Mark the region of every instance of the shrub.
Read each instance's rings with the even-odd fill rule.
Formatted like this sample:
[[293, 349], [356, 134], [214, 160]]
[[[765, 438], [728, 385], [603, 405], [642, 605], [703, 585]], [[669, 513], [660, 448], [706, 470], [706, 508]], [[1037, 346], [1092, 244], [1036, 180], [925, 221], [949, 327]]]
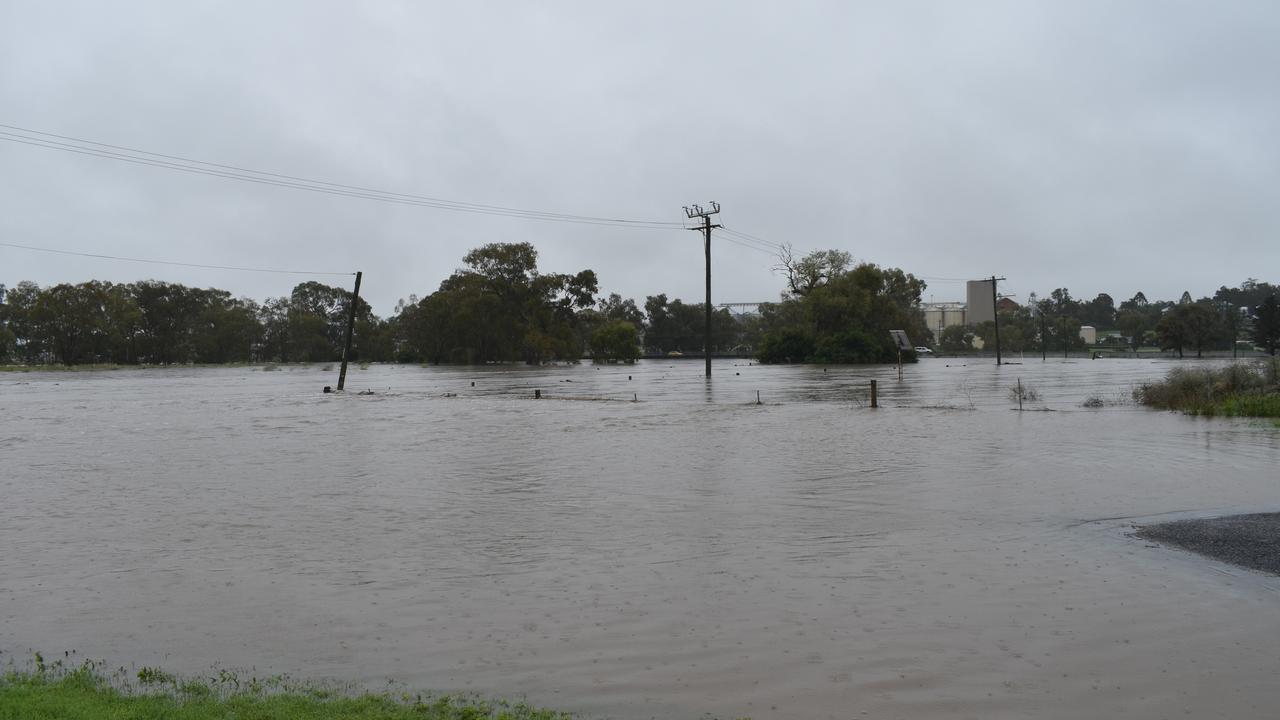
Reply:
[[788, 330], [776, 335], [769, 335], [764, 339], [757, 357], [761, 363], [798, 363], [808, 361], [814, 354], [815, 348], [813, 338], [797, 331]]
[[1197, 368], [1174, 368], [1162, 382], [1143, 384], [1133, 391], [1134, 399], [1141, 404], [1161, 409], [1176, 410], [1195, 415], [1261, 416], [1266, 417], [1280, 416], [1280, 390], [1277, 386], [1277, 378], [1280, 374], [1280, 364], [1272, 358], [1259, 363], [1249, 364], [1240, 363], [1217, 369]]

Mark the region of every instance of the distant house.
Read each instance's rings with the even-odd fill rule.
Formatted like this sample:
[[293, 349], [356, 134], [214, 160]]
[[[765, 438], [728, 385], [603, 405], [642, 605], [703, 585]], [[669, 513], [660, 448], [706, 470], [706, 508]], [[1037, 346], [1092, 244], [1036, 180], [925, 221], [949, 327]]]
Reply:
[[1000, 297], [996, 303], [997, 312], [1011, 312], [1015, 311], [1021, 307], [1018, 303], [1007, 297]]

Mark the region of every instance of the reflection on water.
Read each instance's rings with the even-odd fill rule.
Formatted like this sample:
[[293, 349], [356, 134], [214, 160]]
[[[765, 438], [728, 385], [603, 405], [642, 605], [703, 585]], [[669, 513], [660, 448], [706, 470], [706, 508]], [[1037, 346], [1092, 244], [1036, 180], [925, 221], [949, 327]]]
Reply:
[[[988, 362], [930, 359], [909, 367], [901, 384], [890, 367], [763, 367], [723, 362], [707, 384], [700, 362], [650, 362], [631, 367], [475, 368], [376, 367], [352, 373], [349, 387], [378, 395], [324, 396], [318, 390], [334, 378], [316, 368], [39, 373], [0, 375], [0, 651], [11, 657], [34, 647], [195, 672], [217, 663], [277, 672], [526, 696], [537, 703], [615, 717], [1008, 717], [1266, 715], [1280, 699], [1274, 639], [1280, 631], [1280, 582], [1128, 538], [1131, 517], [1276, 510], [1280, 431], [1249, 422], [1193, 419], [1120, 405], [1134, 383], [1163, 376], [1170, 362], [1032, 360], [997, 368]], [[1040, 392], [1048, 412], [1014, 412], [1007, 388], [1020, 378]], [[867, 408], [871, 378], [880, 380], [881, 410]], [[1098, 411], [1080, 407], [1092, 395], [1110, 403]]]

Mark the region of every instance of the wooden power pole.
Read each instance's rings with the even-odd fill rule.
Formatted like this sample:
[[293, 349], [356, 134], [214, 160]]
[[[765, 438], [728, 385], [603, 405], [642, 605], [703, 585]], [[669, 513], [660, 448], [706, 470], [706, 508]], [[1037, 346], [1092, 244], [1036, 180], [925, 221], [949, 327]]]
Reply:
[[358, 271], [356, 277], [349, 309], [344, 348], [341, 361], [340, 373], [336, 390], [342, 391], [344, 388], [348, 365], [348, 361], [351, 351], [353, 332], [359, 298], [359, 294], [362, 277], [362, 272]]
[[996, 355], [997, 365], [1002, 365], [999, 325], [997, 286], [997, 281], [1006, 279], [1003, 277], [997, 277], [993, 275], [990, 279], [992, 289], [994, 330], [995, 334]]
[[704, 338], [705, 377], [711, 378], [711, 339], [712, 317], [711, 290], [711, 230], [722, 226], [712, 223], [710, 216], [720, 212], [720, 205], [712, 200], [710, 210], [705, 210], [699, 205], [686, 206], [684, 209], [689, 219], [699, 217], [703, 220], [701, 226], [689, 229], [702, 232], [704, 236], [705, 270], [705, 315]]
[[1042, 362], [1047, 361], [1047, 334], [1045, 310], [1042, 306], [1039, 309], [1041, 324], [1040, 342], [1042, 350]]

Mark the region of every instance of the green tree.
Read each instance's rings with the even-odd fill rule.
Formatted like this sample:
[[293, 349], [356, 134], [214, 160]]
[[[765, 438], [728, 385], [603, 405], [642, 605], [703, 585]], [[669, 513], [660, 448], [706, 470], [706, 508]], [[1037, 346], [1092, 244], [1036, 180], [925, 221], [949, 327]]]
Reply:
[[[679, 299], [669, 301], [664, 293], [646, 298], [647, 328], [644, 338], [645, 351], [655, 354], [664, 354], [672, 352], [689, 353], [701, 353], [705, 342], [705, 303], [687, 304]], [[711, 352], [725, 352], [739, 344], [740, 326], [726, 308], [712, 311]]]
[[576, 274], [540, 274], [537, 269], [537, 251], [528, 243], [489, 244], [470, 251], [464, 258], [464, 267], [443, 281], [438, 291], [418, 302], [414, 308], [402, 310], [397, 334], [400, 354], [416, 354], [432, 362], [503, 362], [521, 360], [532, 365], [551, 359], [579, 359], [582, 351], [579, 313], [593, 306], [598, 287], [595, 272], [586, 269]]
[[[1000, 344], [1003, 352], [1023, 352], [1031, 349], [1039, 335], [1039, 321], [1033, 318], [1028, 308], [1018, 307], [1017, 309], [999, 312], [1000, 328]], [[984, 349], [995, 350], [995, 322], [985, 321], [973, 327], [974, 334], [982, 340]]]
[[1153, 324], [1147, 315], [1134, 309], [1125, 309], [1116, 314], [1116, 325], [1122, 334], [1130, 339], [1130, 343], [1135, 350], [1140, 347], [1147, 331], [1153, 329]]
[[[805, 288], [803, 293], [792, 292], [780, 303], [781, 309], [763, 309], [762, 318], [772, 316], [785, 322], [767, 322], [759, 356], [763, 362], [779, 357], [788, 357], [795, 361], [844, 362], [894, 362], [898, 353], [889, 333], [889, 329], [900, 329], [921, 343], [930, 336], [919, 303], [924, 282], [896, 268], [882, 268], [866, 262], [846, 271], [838, 271], [839, 263], [827, 263], [829, 273], [821, 283]], [[798, 359], [793, 354], [804, 347], [800, 338], [812, 343], [812, 355]]]
[[38, 322], [33, 312], [42, 291], [38, 285], [29, 281], [21, 281], [16, 286], [7, 289], [5, 297], [5, 320], [7, 328], [14, 337], [13, 358], [28, 365], [47, 361], [46, 344]]
[[1267, 282], [1262, 282], [1250, 277], [1237, 288], [1220, 287], [1213, 296], [1213, 300], [1226, 303], [1235, 308], [1248, 308], [1251, 313], [1264, 303], [1266, 299], [1280, 292], [1280, 288]]
[[789, 294], [793, 297], [803, 297], [817, 288], [846, 273], [852, 265], [852, 258], [850, 254], [839, 250], [820, 250], [812, 252], [802, 258], [795, 258], [790, 243], [782, 246], [779, 255], [779, 265], [774, 268], [785, 275]]
[[191, 362], [193, 353], [192, 340], [194, 320], [202, 308], [202, 297], [192, 289], [179, 284], [150, 280], [134, 283], [131, 287], [133, 298], [139, 310], [139, 355], [141, 361], [160, 364]]
[[1184, 349], [1188, 342], [1188, 335], [1186, 327], [1181, 318], [1178, 314], [1171, 312], [1166, 314], [1156, 323], [1155, 330], [1157, 340], [1162, 350], [1175, 350], [1180, 358], [1184, 356]]
[[1100, 293], [1091, 301], [1080, 306], [1080, 310], [1082, 314], [1081, 318], [1084, 323], [1099, 329], [1111, 329], [1115, 327], [1117, 311], [1112, 297], [1106, 293]]
[[631, 323], [637, 330], [643, 326], [645, 316], [643, 311], [638, 308], [634, 300], [630, 299], [623, 299], [618, 293], [611, 293], [608, 297], [600, 300], [598, 304], [598, 311], [606, 320], [621, 320]]
[[940, 350], [945, 353], [954, 354], [971, 352], [974, 348], [973, 343], [976, 334], [969, 328], [963, 325], [953, 325], [945, 328], [940, 332], [938, 340]]
[[596, 329], [591, 338], [590, 349], [593, 359], [598, 362], [634, 361], [639, 355], [639, 339], [635, 325], [627, 320], [615, 319], [608, 321]]
[[1277, 348], [1280, 344], [1280, 304], [1277, 300], [1277, 294], [1269, 295], [1259, 306], [1254, 321], [1254, 342], [1274, 357], [1277, 353]]
[[[336, 360], [341, 357], [345, 343], [346, 328], [349, 320], [352, 294], [349, 290], [309, 280], [294, 287], [289, 298], [288, 320], [290, 328], [291, 353], [294, 361], [315, 362]], [[362, 297], [356, 303], [356, 327], [363, 325], [368, 329], [375, 321], [371, 307]], [[352, 360], [362, 359], [356, 351], [359, 345], [353, 343]]]
[[94, 281], [75, 285], [63, 283], [40, 292], [31, 313], [43, 339], [60, 363], [67, 365], [97, 360], [92, 351], [98, 335], [102, 333], [105, 326], [104, 306], [106, 301], [106, 293], [102, 284]]
[[1156, 325], [1155, 330], [1162, 349], [1171, 349], [1178, 352], [1179, 357], [1183, 357], [1184, 349], [1189, 347], [1196, 350], [1198, 357], [1202, 356], [1202, 352], [1224, 337], [1224, 323], [1222, 317], [1212, 309], [1201, 303], [1179, 303], [1167, 312]]
[[192, 338], [194, 361], [204, 363], [250, 362], [253, 358], [255, 351], [262, 343], [263, 327], [258, 321], [259, 307], [253, 300], [232, 298], [226, 290], [205, 290], [203, 306], [193, 319], [194, 324]]
[[6, 288], [5, 284], [0, 283], [0, 364], [9, 364], [16, 356], [16, 337], [9, 327], [8, 315], [9, 317], [8, 307], [5, 302]]
[[293, 359], [289, 356], [290, 345], [288, 315], [289, 303], [288, 297], [268, 298], [258, 309], [257, 318], [262, 333], [258, 359], [271, 361], [288, 362]]
[[766, 335], [758, 351], [757, 358], [764, 363], [793, 363], [808, 362], [816, 352], [816, 348], [813, 338], [807, 335], [802, 331], [794, 328], [784, 330]]

